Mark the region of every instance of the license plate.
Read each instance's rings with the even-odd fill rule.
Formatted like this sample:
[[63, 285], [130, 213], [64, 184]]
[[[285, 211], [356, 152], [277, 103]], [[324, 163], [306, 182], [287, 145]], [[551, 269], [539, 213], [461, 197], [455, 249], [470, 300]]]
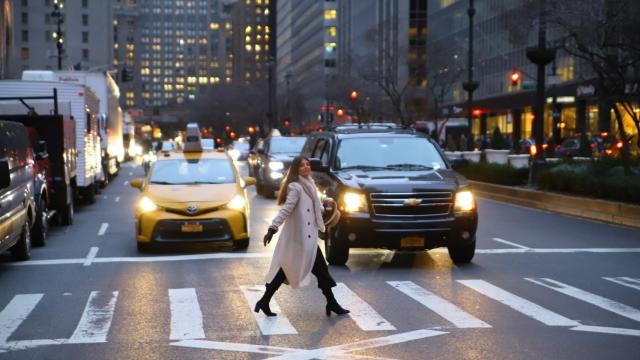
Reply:
[[203, 228], [202, 224], [198, 223], [183, 223], [181, 227], [181, 231], [187, 233], [203, 232]]
[[403, 237], [405, 238], [401, 238], [401, 247], [424, 247], [424, 238], [422, 237]]

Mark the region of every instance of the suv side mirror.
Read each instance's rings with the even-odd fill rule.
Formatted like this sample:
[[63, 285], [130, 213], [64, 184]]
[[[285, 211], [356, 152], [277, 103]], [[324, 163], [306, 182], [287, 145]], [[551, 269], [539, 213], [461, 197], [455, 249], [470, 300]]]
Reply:
[[36, 154], [36, 159], [39, 160], [47, 158], [48, 156], [47, 142], [45, 141], [39, 141], [37, 145]]
[[328, 166], [323, 164], [321, 160], [317, 158], [311, 158], [309, 160], [312, 171], [324, 172], [328, 172], [329, 171], [329, 167]]
[[468, 166], [468, 160], [464, 159], [456, 158], [451, 163], [453, 169], [456, 170], [460, 169], [465, 168]]
[[9, 187], [11, 183], [11, 179], [9, 165], [7, 158], [0, 160], [0, 188], [5, 188]]

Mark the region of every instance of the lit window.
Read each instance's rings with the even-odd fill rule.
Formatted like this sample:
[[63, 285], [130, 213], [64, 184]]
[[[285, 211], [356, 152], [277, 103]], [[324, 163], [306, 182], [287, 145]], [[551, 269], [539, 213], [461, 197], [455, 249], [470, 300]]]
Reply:
[[248, 45], [245, 45], [245, 50], [249, 52], [252, 51], [252, 48], [250, 44], [246, 44]]
[[337, 34], [337, 28], [335, 27], [327, 27], [326, 30], [326, 34], [331, 37], [335, 37]]
[[334, 52], [336, 49], [337, 44], [334, 42], [328, 42], [324, 44], [325, 50], [327, 52]]
[[324, 11], [324, 19], [327, 20], [335, 20], [337, 17], [337, 11], [334, 9], [328, 9]]
[[210, 29], [213, 30], [218, 30], [219, 28], [219, 24], [217, 22], [214, 22], [210, 23]]
[[247, 33], [247, 34], [252, 32], [252, 28], [251, 26], [247, 26], [245, 29], [245, 33]]
[[245, 43], [251, 43], [251, 38], [248, 34], [245, 38]]
[[127, 91], [126, 94], [126, 98], [131, 99], [129, 98], [134, 98], [134, 94], [133, 91]]
[[225, 29], [228, 30], [232, 29], [232, 24], [230, 22], [226, 22], [225, 25]]
[[256, 52], [262, 51], [261, 50], [261, 46], [258, 44], [257, 43], [254, 47]]
[[196, 83], [196, 77], [188, 77], [187, 80], [188, 83], [191, 84]]

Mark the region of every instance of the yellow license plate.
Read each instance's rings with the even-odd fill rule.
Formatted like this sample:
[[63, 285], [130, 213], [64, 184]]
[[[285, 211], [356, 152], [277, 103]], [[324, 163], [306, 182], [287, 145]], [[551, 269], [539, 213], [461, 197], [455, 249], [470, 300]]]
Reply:
[[187, 233], [203, 232], [203, 228], [202, 224], [198, 223], [183, 223], [181, 227], [181, 231]]
[[401, 247], [424, 247], [425, 242], [423, 237], [403, 237], [405, 238], [401, 238]]

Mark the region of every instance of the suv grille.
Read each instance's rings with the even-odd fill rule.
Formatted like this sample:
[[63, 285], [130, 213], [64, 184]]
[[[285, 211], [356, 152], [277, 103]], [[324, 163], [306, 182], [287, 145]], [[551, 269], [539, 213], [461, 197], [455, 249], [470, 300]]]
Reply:
[[453, 192], [440, 191], [438, 192], [400, 193], [371, 193], [370, 198], [374, 214], [380, 216], [413, 217], [426, 217], [443, 216], [448, 215], [451, 211], [453, 199]]

